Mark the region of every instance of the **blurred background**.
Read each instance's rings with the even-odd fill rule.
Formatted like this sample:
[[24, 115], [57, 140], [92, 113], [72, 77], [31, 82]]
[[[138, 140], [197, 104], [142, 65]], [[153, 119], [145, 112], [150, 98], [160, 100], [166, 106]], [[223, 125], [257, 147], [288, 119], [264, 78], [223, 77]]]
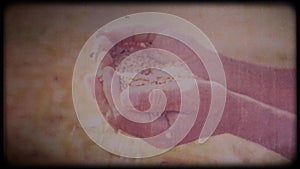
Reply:
[[[235, 145], [233, 140], [240, 140], [230, 135], [216, 136], [205, 146], [201, 145], [203, 152], [193, 152], [193, 143], [186, 148], [180, 147], [160, 156], [143, 160], [139, 159], [128, 159], [116, 156], [107, 152], [96, 145], [84, 132], [77, 119], [72, 100], [72, 76], [75, 63], [81, 49], [90, 36], [103, 25], [122, 16], [139, 12], [161, 12], [173, 14], [183, 18], [193, 23], [205, 33], [214, 45], [219, 53], [238, 59], [276, 67], [294, 68], [296, 59], [295, 12], [292, 7], [284, 4], [165, 4], [89, 4], [84, 3], [80, 4], [43, 4], [35, 5], [17, 4], [6, 6], [4, 13], [4, 87], [5, 92], [4, 131], [5, 157], [11, 164], [73, 164], [159, 164], [176, 162], [183, 163], [198, 163], [221, 164], [233, 162], [250, 164], [255, 163], [262, 163], [262, 156], [269, 151], [260, 147], [260, 153], [255, 151], [255, 146], [241, 150], [238, 154], [233, 150]], [[269, 162], [284, 161], [282, 157], [272, 154], [264, 159]], [[225, 158], [224, 152], [231, 153], [232, 158]], [[186, 153], [189, 159], [182, 159], [182, 153]]]

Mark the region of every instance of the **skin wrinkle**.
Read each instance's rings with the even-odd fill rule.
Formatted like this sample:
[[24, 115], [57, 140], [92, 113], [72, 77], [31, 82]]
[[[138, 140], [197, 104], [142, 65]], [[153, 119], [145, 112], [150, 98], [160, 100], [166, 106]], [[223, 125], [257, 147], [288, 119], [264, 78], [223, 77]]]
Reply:
[[170, 121], [167, 115], [165, 114], [164, 116], [167, 121], [168, 125], [168, 128], [171, 126]]
[[167, 111], [163, 112], [163, 114], [166, 119], [168, 123], [168, 128], [175, 122], [170, 120], [172, 120], [170, 116], [172, 114], [176, 114], [176, 118], [179, 113], [183, 114], [181, 112], [175, 111]]

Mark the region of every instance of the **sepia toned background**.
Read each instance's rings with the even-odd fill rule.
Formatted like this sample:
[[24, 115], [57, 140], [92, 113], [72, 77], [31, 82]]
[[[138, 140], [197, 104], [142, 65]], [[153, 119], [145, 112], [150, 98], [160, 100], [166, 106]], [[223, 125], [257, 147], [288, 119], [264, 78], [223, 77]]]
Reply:
[[178, 147], [171, 151], [158, 157], [143, 159], [129, 159], [116, 156], [107, 152], [96, 145], [84, 132], [77, 119], [72, 100], [72, 76], [75, 63], [81, 49], [90, 36], [99, 28], [109, 22], [125, 15], [140, 12], [163, 12], [173, 14], [192, 22], [204, 32], [215, 46], [218, 52], [230, 57], [251, 62], [278, 67], [294, 68], [296, 55], [295, 11], [291, 7], [281, 4], [253, 4], [249, 5], [223, 4], [127, 4], [48, 4], [32, 5], [18, 4], [6, 7], [4, 13], [4, 72], [5, 106], [4, 117], [5, 155], [8, 161], [13, 164], [73, 164], [154, 164], [177, 163], [207, 164], [242, 163], [248, 164], [267, 162], [271, 163], [288, 161], [285, 158], [258, 145], [228, 134], [212, 137], [205, 146], [192, 143]]

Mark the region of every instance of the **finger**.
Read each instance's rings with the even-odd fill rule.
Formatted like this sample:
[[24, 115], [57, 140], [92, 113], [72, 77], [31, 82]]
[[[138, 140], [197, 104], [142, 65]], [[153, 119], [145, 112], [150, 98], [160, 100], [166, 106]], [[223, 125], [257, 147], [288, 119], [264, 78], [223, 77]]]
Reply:
[[[125, 113], [124, 115], [126, 118], [136, 122], [143, 123], [148, 123], [153, 121], [160, 117], [163, 112], [165, 111], [166, 103], [167, 100], [165, 94], [160, 89], [156, 89], [152, 90], [148, 96], [148, 97], [150, 104], [150, 108], [147, 109], [142, 111], [137, 109], [132, 105], [131, 100], [129, 94], [129, 89], [126, 89], [122, 92], [121, 97], [121, 103], [124, 107], [125, 108], [121, 111], [126, 111], [126, 115]], [[149, 102], [147, 101], [143, 101], [145, 102], [140, 102], [142, 103]]]
[[108, 52], [104, 57], [101, 63], [100, 64], [99, 68], [97, 69], [99, 70], [103, 70], [104, 67], [108, 66], [112, 66], [113, 62], [113, 60], [110, 54]]
[[103, 88], [103, 82], [102, 78], [96, 78], [95, 81], [95, 92], [96, 100], [98, 104], [98, 106], [101, 112], [109, 122], [114, 122], [114, 113], [113, 115], [112, 110], [105, 96]]
[[151, 104], [151, 106], [147, 112], [153, 113], [157, 113], [161, 112], [160, 115], [163, 112], [166, 106], [166, 97], [162, 90], [158, 89], [153, 89], [155, 90], [152, 90], [149, 96], [150, 106]]
[[[128, 37], [129, 36], [143, 33], [147, 32], [151, 33], [152, 32], [163, 32], [166, 28], [166, 26], [164, 25], [147, 25], [149, 26], [141, 25], [127, 25], [123, 24], [125, 25], [119, 25], [112, 28], [100, 31], [96, 36], [96, 37], [100, 37], [103, 36], [110, 40], [110, 42], [115, 43], [119, 42], [119, 41]], [[133, 39], [140, 42], [145, 40], [149, 40], [153, 41], [153, 40], [155, 37], [155, 35], [151, 34], [153, 35], [143, 36], [145, 37], [139, 36], [139, 38]]]
[[103, 89], [105, 96], [106, 97], [109, 104], [115, 114], [119, 114], [117, 110], [115, 105], [118, 105], [119, 99], [113, 99], [115, 98], [119, 98], [120, 94], [120, 86], [119, 77], [116, 73], [114, 77], [114, 72], [113, 68], [112, 68], [108, 66], [103, 69]]
[[[155, 112], [155, 108], [154, 105], [158, 105], [159, 109], [165, 106], [164, 111], [179, 111], [180, 105], [180, 92], [175, 82], [170, 82], [170, 83], [162, 85], [150, 86], [151, 85], [145, 86], [136, 86], [132, 87], [127, 91], [123, 91], [121, 95], [121, 102], [127, 109], [132, 110], [143, 112], [148, 112], [150, 111]], [[160, 103], [160, 99], [165, 101], [161, 102]], [[157, 91], [156, 92], [151, 92], [153, 91]], [[165, 93], [160, 93], [160, 92], [164, 92]], [[151, 93], [152, 93], [152, 97], [151, 98]], [[166, 103], [162, 103], [165, 102], [166, 101]]]

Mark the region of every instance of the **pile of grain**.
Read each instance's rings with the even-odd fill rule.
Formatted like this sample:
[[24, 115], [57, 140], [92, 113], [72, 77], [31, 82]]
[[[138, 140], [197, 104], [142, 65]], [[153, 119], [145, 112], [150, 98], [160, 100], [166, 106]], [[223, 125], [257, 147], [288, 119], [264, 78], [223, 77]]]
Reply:
[[[163, 84], [169, 82], [174, 81], [174, 79], [178, 79], [193, 78], [194, 76], [190, 72], [186, 65], [180, 60], [174, 61], [170, 61], [169, 63], [163, 64], [157, 61], [151, 57], [146, 53], [141, 53], [138, 55], [131, 55], [124, 59], [120, 64], [116, 66], [116, 71], [120, 77], [121, 85], [121, 91], [128, 87], [128, 85], [132, 86], [151, 85], [156, 85]], [[170, 74], [174, 75], [173, 78]]]

